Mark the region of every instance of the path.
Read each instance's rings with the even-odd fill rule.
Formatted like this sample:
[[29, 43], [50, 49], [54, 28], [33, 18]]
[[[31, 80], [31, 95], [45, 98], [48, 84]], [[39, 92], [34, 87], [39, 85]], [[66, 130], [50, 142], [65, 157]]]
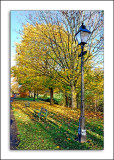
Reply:
[[10, 149], [12, 150], [16, 150], [16, 146], [17, 147], [19, 143], [19, 139], [17, 138], [18, 130], [17, 132], [16, 122], [13, 114], [13, 110], [11, 108], [10, 113]]

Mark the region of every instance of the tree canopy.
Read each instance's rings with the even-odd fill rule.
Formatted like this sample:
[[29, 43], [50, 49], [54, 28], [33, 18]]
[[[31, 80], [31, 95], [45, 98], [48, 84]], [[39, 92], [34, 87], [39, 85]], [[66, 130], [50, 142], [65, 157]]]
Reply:
[[[103, 28], [103, 20], [104, 16], [103, 11], [64, 11], [30, 11], [25, 15], [23, 12], [23, 18], [24, 15], [27, 23], [23, 25], [23, 29], [21, 33], [22, 38], [21, 43], [16, 43], [16, 51], [17, 53], [15, 58], [16, 66], [12, 68], [12, 71], [17, 78], [19, 83], [24, 85], [26, 89], [31, 90], [29, 89], [36, 90], [40, 88], [49, 88], [53, 89], [58, 88], [64, 93], [66, 98], [71, 97], [70, 99], [72, 108], [76, 108], [77, 96], [80, 90], [81, 62], [80, 57], [77, 56], [81, 53], [81, 49], [76, 40], [75, 35], [82, 23], [83, 22], [91, 32], [91, 35], [89, 36], [87, 45], [85, 45], [85, 50], [87, 50], [87, 54], [84, 57], [85, 87], [87, 88], [89, 96], [92, 90], [95, 98], [98, 93], [103, 93], [103, 69], [101, 69], [103, 62], [104, 35]], [[95, 67], [99, 69], [95, 71]]]

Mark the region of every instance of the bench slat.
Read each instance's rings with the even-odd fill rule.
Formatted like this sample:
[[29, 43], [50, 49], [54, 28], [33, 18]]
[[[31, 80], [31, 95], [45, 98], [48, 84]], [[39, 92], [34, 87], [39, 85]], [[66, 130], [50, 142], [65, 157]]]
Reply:
[[40, 121], [40, 117], [45, 117], [47, 121], [47, 113], [48, 113], [47, 109], [43, 108], [39, 109], [41, 110], [36, 109], [35, 111], [34, 109], [34, 115], [38, 115]]

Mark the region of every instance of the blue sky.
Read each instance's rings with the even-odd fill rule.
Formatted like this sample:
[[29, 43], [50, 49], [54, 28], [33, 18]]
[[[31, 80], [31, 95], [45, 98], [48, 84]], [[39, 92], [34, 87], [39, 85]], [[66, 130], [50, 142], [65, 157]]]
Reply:
[[11, 65], [12, 67], [15, 63], [14, 60], [13, 60], [16, 53], [15, 48], [15, 42], [18, 42], [19, 43], [21, 39], [21, 37], [19, 33], [18, 32], [21, 28], [22, 30], [22, 22], [21, 24], [19, 20], [20, 14], [22, 12], [15, 11], [11, 11]]
[[18, 10], [20, 11], [14, 10], [16, 11], [11, 11], [11, 66], [15, 65], [14, 59], [15, 57], [16, 52], [15, 49], [15, 42], [19, 43], [21, 41], [21, 37], [19, 33], [18, 33], [20, 29], [22, 32], [23, 28], [23, 24], [26, 24], [27, 22], [25, 18], [26, 18], [27, 15], [28, 19], [31, 18], [31, 15], [34, 16], [35, 19], [33, 20], [38, 21], [38, 16], [36, 16], [37, 12], [38, 11], [25, 11], [27, 10], [23, 11], [25, 10], [22, 11]]
[[27, 15], [29, 18], [30, 12], [33, 16], [34, 15], [36, 11], [25, 11], [27, 10], [23, 11], [25, 10], [22, 11], [18, 10], [20, 11], [14, 10], [16, 11], [11, 11], [11, 66], [15, 65], [14, 59], [15, 57], [16, 52], [15, 49], [15, 42], [19, 43], [21, 41], [21, 37], [19, 33], [18, 33], [20, 29], [22, 32], [23, 28], [23, 24], [26, 24], [27, 22], [25, 18]]

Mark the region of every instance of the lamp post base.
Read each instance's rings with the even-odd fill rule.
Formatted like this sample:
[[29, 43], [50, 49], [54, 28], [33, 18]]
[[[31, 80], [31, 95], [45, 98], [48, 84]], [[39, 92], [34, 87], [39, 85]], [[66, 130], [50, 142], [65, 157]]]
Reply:
[[78, 139], [80, 143], [82, 143], [86, 142], [86, 135], [85, 122], [85, 117], [81, 117], [79, 118], [79, 122], [78, 135]]

